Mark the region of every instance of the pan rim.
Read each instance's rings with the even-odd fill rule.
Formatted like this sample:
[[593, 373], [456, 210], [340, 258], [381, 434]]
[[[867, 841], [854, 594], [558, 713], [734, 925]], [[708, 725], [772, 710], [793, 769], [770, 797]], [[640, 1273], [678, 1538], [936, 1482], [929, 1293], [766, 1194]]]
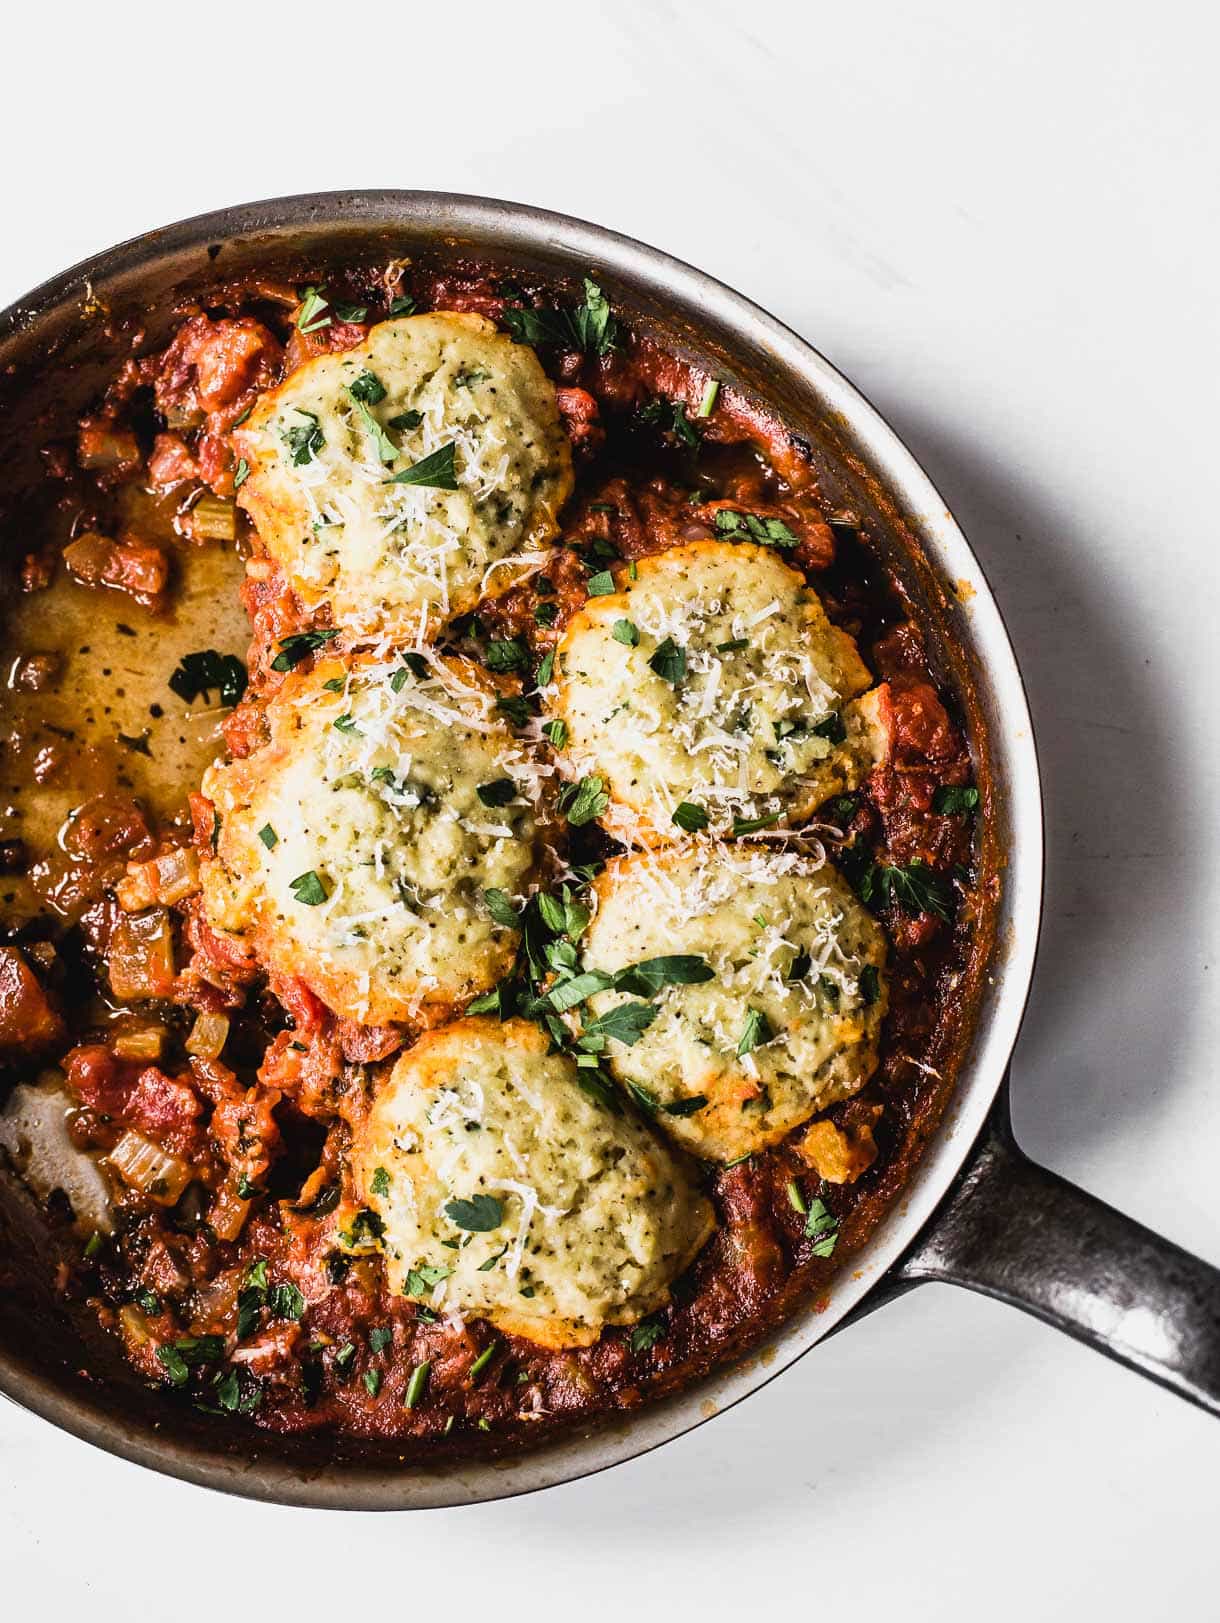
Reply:
[[765, 336], [778, 366], [797, 371], [851, 427], [871, 470], [881, 474], [918, 517], [920, 542], [938, 574], [971, 586], [971, 638], [985, 659], [997, 716], [994, 744], [1004, 752], [1013, 838], [1005, 880], [1008, 935], [1000, 990], [980, 1026], [950, 1105], [902, 1193], [855, 1259], [853, 1271], [836, 1279], [824, 1310], [790, 1316], [751, 1356], [607, 1426], [568, 1433], [542, 1449], [508, 1457], [407, 1470], [346, 1464], [307, 1473], [282, 1460], [242, 1459], [161, 1435], [151, 1420], [145, 1435], [131, 1436], [105, 1410], [104, 1394], [74, 1393], [0, 1355], [0, 1393], [71, 1434], [120, 1457], [195, 1484], [264, 1501], [311, 1508], [376, 1509], [439, 1508], [511, 1497], [578, 1479], [647, 1453], [721, 1414], [792, 1366], [876, 1290], [938, 1206], [984, 1124], [1017, 1037], [1032, 979], [1043, 893], [1043, 821], [1037, 753], [1025, 689], [1006, 626], [984, 572], [951, 512], [917, 459], [874, 406], [813, 345], [736, 290], [669, 254], [581, 219], [521, 204], [450, 192], [383, 190], [297, 194], [210, 211], [122, 241], [52, 276], [0, 313], [0, 344], [106, 281], [170, 255], [223, 239], [303, 225], [321, 231], [373, 223], [424, 226], [502, 240], [506, 232], [524, 248], [544, 242], [611, 274], [618, 266], [691, 310], [714, 310], [731, 330]]

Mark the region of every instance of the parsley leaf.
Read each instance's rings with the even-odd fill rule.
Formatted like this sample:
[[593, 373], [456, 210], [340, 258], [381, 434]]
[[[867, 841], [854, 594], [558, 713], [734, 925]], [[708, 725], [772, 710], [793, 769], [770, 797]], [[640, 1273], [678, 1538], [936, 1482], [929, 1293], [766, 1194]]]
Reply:
[[485, 662], [488, 669], [494, 672], [503, 673], [525, 668], [528, 656], [525, 644], [518, 638], [508, 638], [489, 641], [485, 657]]
[[307, 656], [338, 636], [338, 629], [326, 629], [292, 634], [280, 640], [280, 652], [272, 663], [272, 670], [280, 673], [289, 671], [304, 660]]
[[596, 775], [584, 777], [575, 785], [568, 785], [559, 797], [559, 805], [570, 825], [576, 827], [583, 826], [603, 815], [609, 807], [609, 796], [604, 787], [602, 778]]
[[618, 1041], [627, 1046], [634, 1046], [657, 1017], [658, 1010], [646, 1002], [629, 1002], [617, 1006], [584, 1025], [578, 1043], [585, 1051], [600, 1052], [608, 1039]]
[[586, 584], [587, 593], [591, 597], [611, 595], [615, 592], [615, 584], [612, 573], [608, 570], [591, 575]]
[[604, 356], [619, 345], [621, 337], [620, 328], [600, 287], [589, 278], [584, 278], [584, 303], [574, 310], [532, 309], [516, 305], [505, 307], [503, 320], [517, 343], [552, 344], [564, 349]]
[[614, 988], [643, 997], [654, 997], [665, 985], [682, 985], [701, 984], [713, 979], [713, 969], [702, 956], [693, 953], [661, 956], [642, 961], [617, 972], [614, 978]]
[[827, 1208], [821, 1199], [815, 1198], [809, 1202], [803, 1236], [816, 1242], [812, 1248], [813, 1256], [828, 1257], [834, 1252], [838, 1237], [838, 1220]]
[[375, 1326], [370, 1331], [368, 1339], [370, 1350], [374, 1355], [383, 1351], [386, 1347], [391, 1345], [393, 1340], [393, 1331], [391, 1326]]
[[410, 294], [400, 294], [391, 301], [388, 312], [390, 317], [399, 317], [411, 315], [416, 310], [416, 301]]
[[[380, 422], [361, 399], [356, 399], [355, 404], [361, 420], [374, 442], [380, 462], [388, 466], [396, 460], [399, 454], [398, 449], [389, 438]], [[417, 479], [407, 482], [414, 483], [423, 483], [427, 481]]]
[[454, 490], [458, 488], [455, 467], [455, 442], [450, 442], [406, 469], [393, 476], [387, 483]]
[[948, 882], [935, 872], [920, 858], [906, 866], [874, 865], [865, 872], [859, 884], [859, 895], [867, 905], [876, 900], [893, 905], [910, 914], [928, 913], [948, 921], [952, 916], [953, 896]]
[[826, 718], [810, 729], [812, 735], [826, 739], [834, 744], [840, 744], [844, 742], [847, 736], [845, 724], [840, 714], [836, 712]]
[[457, 1227], [470, 1232], [489, 1232], [499, 1227], [504, 1216], [502, 1203], [491, 1195], [477, 1194], [469, 1199], [455, 1199], [447, 1202], [444, 1207], [445, 1213]]
[[612, 629], [612, 635], [615, 640], [628, 646], [633, 647], [639, 644], [640, 637], [639, 630], [633, 622], [624, 618], [616, 621]]
[[742, 1058], [761, 1044], [770, 1040], [772, 1034], [766, 1017], [760, 1010], [749, 1008], [736, 1051], [737, 1057]]
[[709, 815], [706, 809], [696, 804], [683, 801], [677, 806], [672, 815], [672, 822], [680, 828], [689, 833], [696, 833], [708, 828]]
[[630, 1349], [634, 1354], [650, 1350], [665, 1333], [667, 1327], [663, 1315], [654, 1313], [643, 1319], [631, 1329], [629, 1339]]
[[529, 706], [523, 697], [516, 695], [498, 696], [495, 702], [497, 710], [506, 715], [510, 723], [516, 727], [521, 727], [527, 724], [531, 716], [531, 712]]
[[932, 803], [934, 812], [942, 815], [969, 814], [978, 807], [980, 797], [977, 787], [963, 787], [942, 785], [935, 790]]
[[417, 428], [423, 423], [423, 414], [419, 410], [409, 409], [388, 419], [387, 426], [396, 431], [409, 431]]
[[508, 895], [502, 889], [488, 889], [483, 892], [484, 903], [495, 922], [509, 928], [519, 928], [520, 922], [519, 916]]
[[732, 834], [736, 837], [753, 833], [773, 826], [779, 821], [781, 814], [776, 813], [765, 816], [749, 819], [735, 818], [732, 827]]
[[455, 1270], [451, 1267], [432, 1265], [423, 1265], [407, 1272], [406, 1294], [411, 1297], [417, 1299], [430, 1292], [435, 1286], [451, 1276]]
[[272, 1317], [294, 1321], [299, 1321], [305, 1310], [305, 1298], [294, 1283], [282, 1283], [271, 1288], [267, 1296], [267, 1305]]

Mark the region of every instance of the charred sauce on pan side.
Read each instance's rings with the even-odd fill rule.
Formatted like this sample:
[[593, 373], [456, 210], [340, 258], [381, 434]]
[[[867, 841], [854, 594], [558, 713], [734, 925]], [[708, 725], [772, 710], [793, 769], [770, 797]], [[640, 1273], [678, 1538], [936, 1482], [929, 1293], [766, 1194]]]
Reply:
[[[973, 770], [951, 697], [938, 691], [919, 629], [851, 517], [824, 511], [805, 449], [766, 409], [725, 387], [709, 391], [709, 377], [624, 327], [604, 355], [543, 335], [537, 350], [556, 385], [578, 472], [556, 563], [456, 628], [455, 645], [482, 659], [491, 640], [518, 639], [534, 672], [583, 601], [591, 574], [684, 541], [725, 533], [718, 511], [778, 520], [791, 540], [786, 550], [890, 692], [891, 756], [856, 794], [832, 805], [831, 856], [870, 900], [890, 936], [890, 1005], [879, 1068], [863, 1092], [827, 1112], [852, 1144], [874, 1137], [877, 1155], [850, 1183], [824, 1183], [790, 1141], [706, 1176], [719, 1227], [662, 1312], [587, 1349], [550, 1352], [471, 1320], [459, 1329], [385, 1289], [377, 1262], [340, 1253], [326, 1224], [340, 1193], [351, 1112], [375, 1067], [412, 1036], [335, 1019], [301, 983], [255, 979], [202, 921], [189, 875], [192, 844], [211, 840], [211, 808], [191, 791], [221, 740], [237, 755], [256, 747], [281, 640], [312, 627], [232, 505], [242, 474], [227, 437], [262, 390], [309, 355], [359, 344], [372, 322], [420, 309], [474, 311], [516, 328], [574, 303], [467, 262], [438, 269], [397, 263], [329, 278], [313, 320], [302, 320], [302, 282], [246, 279], [180, 312], [168, 347], [126, 360], [73, 439], [46, 445], [45, 507], [22, 543], [21, 589], [8, 609], [10, 655], [2, 742], [0, 1091], [58, 1065], [77, 1106], [68, 1128], [77, 1147], [109, 1153], [132, 1127], [191, 1172], [188, 1183], [121, 1197], [114, 1236], [95, 1236], [61, 1281], [66, 1297], [116, 1331], [140, 1374], [202, 1407], [283, 1432], [330, 1427], [428, 1452], [523, 1446], [554, 1426], [631, 1407], [746, 1349], [786, 1312], [817, 1302], [903, 1183], [958, 1041], [977, 942]], [[187, 1036], [207, 1014], [229, 1020], [221, 1057], [187, 1053]], [[596, 863], [617, 849], [602, 833], [574, 830], [569, 862]], [[934, 877], [934, 907], [877, 876], [911, 868]], [[134, 913], [115, 900], [134, 863], [155, 890]], [[820, 1199], [835, 1224], [833, 1246], [807, 1233], [807, 1209]]]

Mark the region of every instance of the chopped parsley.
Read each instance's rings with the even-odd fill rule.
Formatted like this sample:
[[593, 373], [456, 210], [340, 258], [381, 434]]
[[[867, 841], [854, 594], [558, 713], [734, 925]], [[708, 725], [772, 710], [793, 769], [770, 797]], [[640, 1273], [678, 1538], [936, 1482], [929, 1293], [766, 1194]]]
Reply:
[[686, 649], [675, 644], [672, 637], [667, 636], [657, 648], [648, 661], [650, 668], [665, 681], [675, 685], [684, 679], [687, 673]]
[[615, 640], [628, 646], [633, 647], [639, 645], [640, 635], [637, 627], [631, 620], [623, 618], [616, 621], [612, 629], [612, 635]]
[[454, 1271], [451, 1267], [432, 1265], [424, 1265], [408, 1271], [406, 1282], [406, 1294], [412, 1298], [417, 1299], [422, 1297], [452, 1275]]
[[267, 822], [258, 832], [258, 837], [261, 843], [269, 850], [273, 849], [278, 843], [278, 835], [272, 826]]
[[804, 1237], [816, 1241], [812, 1248], [812, 1255], [820, 1257], [829, 1257], [834, 1251], [838, 1236], [838, 1219], [830, 1212], [821, 1199], [815, 1198], [809, 1202], [804, 1229]]
[[476, 1381], [479, 1376], [495, 1356], [499, 1348], [499, 1342], [491, 1342], [478, 1356], [471, 1365], [469, 1372], [469, 1377], [472, 1382]]
[[877, 1002], [879, 994], [879, 972], [873, 964], [866, 964], [862, 969], [858, 978], [858, 986], [861, 999], [866, 1006], [871, 1006]]
[[664, 432], [672, 433], [681, 444], [692, 450], [698, 450], [702, 442], [700, 430], [689, 419], [685, 402], [673, 401], [663, 396], [656, 396], [639, 411], [640, 420], [646, 423], [661, 425]]
[[291, 455], [292, 466], [303, 466], [314, 460], [317, 452], [324, 448], [326, 442], [316, 415], [293, 407], [297, 416], [306, 421], [283, 426], [281, 437]]
[[615, 589], [615, 583], [611, 572], [607, 570], [596, 573], [589, 578], [586, 585], [587, 592], [590, 597], [613, 595]]
[[416, 301], [410, 294], [400, 294], [391, 301], [388, 311], [389, 317], [398, 317], [411, 315], [416, 309]]
[[366, 320], [368, 313], [368, 306], [359, 304], [336, 301], [333, 307], [335, 314], [341, 322], [359, 324]]
[[477, 786], [476, 792], [483, 805], [490, 808], [501, 808], [507, 806], [516, 797], [517, 791], [515, 783], [509, 778], [502, 778]]
[[555, 658], [555, 652], [553, 648], [544, 657], [540, 663], [535, 674], [535, 681], [538, 689], [544, 688], [550, 684], [553, 675]]
[[584, 280], [584, 302], [573, 310], [532, 309], [517, 305], [506, 306], [503, 319], [511, 335], [517, 343], [551, 344], [563, 349], [604, 356], [617, 347], [621, 340], [620, 328], [600, 287], [587, 276]]
[[320, 288], [307, 286], [302, 297], [301, 304], [296, 317], [296, 324], [301, 333], [307, 335], [331, 325], [332, 318], [327, 312], [329, 305]]
[[[553, 601], [545, 601], [537, 604], [534, 610], [535, 623], [548, 628], [554, 626], [558, 616], [558, 604]], [[592, 585], [590, 581], [590, 590]]]
[[594, 1020], [584, 1023], [577, 1045], [587, 1052], [601, 1053], [607, 1040], [615, 1040], [627, 1046], [634, 1046], [657, 1017], [658, 1010], [648, 1002], [628, 1002], [616, 1006]]
[[721, 509], [714, 514], [713, 525], [719, 533], [741, 539], [746, 535], [758, 542], [782, 548], [793, 547], [799, 539], [784, 521], [774, 517], [762, 518], [752, 513]]
[[531, 710], [525, 699], [519, 695], [497, 696], [495, 703], [496, 709], [505, 715], [513, 726], [518, 727], [526, 726], [531, 717]]
[[390, 418], [386, 426], [397, 431], [409, 431], [417, 428], [423, 423], [423, 413], [415, 409], [409, 409]]
[[216, 691], [221, 705], [234, 706], [245, 692], [248, 678], [245, 665], [238, 656], [231, 654], [221, 655], [214, 648], [185, 654], [167, 681], [170, 690], [189, 704], [201, 696], [208, 699], [212, 691]]
[[568, 735], [568, 729], [566, 721], [560, 718], [549, 720], [541, 729], [554, 749], [561, 750], [566, 746]]
[[161, 1310], [160, 1300], [152, 1291], [146, 1288], [140, 1288], [134, 1294], [134, 1300], [141, 1310], [147, 1314], [155, 1316], [159, 1314]]
[[333, 728], [343, 734], [355, 736], [361, 736], [359, 727], [357, 726], [351, 713], [347, 712], [335, 719], [332, 724]]
[[371, 1397], [376, 1398], [381, 1390], [382, 1380], [382, 1373], [379, 1368], [371, 1367], [364, 1371], [362, 1379], [364, 1387]]
[[812, 735], [826, 739], [834, 744], [840, 744], [844, 742], [847, 736], [846, 727], [841, 715], [836, 712], [821, 721], [811, 729]]
[[390, 1184], [388, 1170], [383, 1166], [378, 1166], [374, 1171], [371, 1178], [369, 1187], [372, 1194], [382, 1196], [389, 1194]]
[[378, 1354], [393, 1343], [393, 1331], [391, 1326], [376, 1326], [370, 1330], [368, 1339], [370, 1350], [373, 1354]]
[[426, 1392], [431, 1365], [431, 1360], [422, 1362], [414, 1367], [408, 1382], [404, 1401], [406, 1408], [413, 1408], [421, 1402]]
[[316, 906], [324, 904], [328, 898], [328, 893], [322, 880], [315, 870], [309, 870], [290, 882], [290, 887], [297, 902], [309, 906]]
[[240, 458], [236, 466], [234, 476], [234, 491], [239, 490], [249, 477], [250, 469], [246, 458]]
[[364, 369], [348, 387], [348, 391], [354, 399], [367, 405], [374, 405], [385, 399], [386, 389], [378, 377], [370, 371]]

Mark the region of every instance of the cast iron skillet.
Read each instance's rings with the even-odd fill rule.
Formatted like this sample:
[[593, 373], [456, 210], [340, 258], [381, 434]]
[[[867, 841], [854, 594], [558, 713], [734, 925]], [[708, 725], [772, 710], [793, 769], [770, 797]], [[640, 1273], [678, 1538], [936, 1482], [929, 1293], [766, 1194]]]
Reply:
[[990, 960], [975, 997], [972, 1038], [942, 1113], [902, 1192], [816, 1313], [796, 1313], [753, 1356], [628, 1417], [560, 1438], [529, 1454], [410, 1468], [352, 1439], [272, 1437], [164, 1405], [136, 1381], [106, 1337], [64, 1317], [50, 1296], [47, 1227], [11, 1179], [0, 1181], [0, 1391], [61, 1427], [120, 1456], [199, 1484], [284, 1504], [357, 1509], [434, 1507], [489, 1500], [560, 1483], [644, 1453], [748, 1395], [834, 1330], [926, 1279], [953, 1282], [1013, 1302], [1215, 1413], [1220, 1413], [1220, 1272], [1025, 1158], [1011, 1137], [1006, 1072], [1031, 981], [1041, 905], [1042, 829], [1038, 768], [1025, 694], [1005, 628], [975, 556], [919, 465], [868, 403], [814, 349], [746, 299], [690, 267], [631, 240], [566, 217], [508, 203], [447, 194], [383, 191], [303, 196], [238, 207], [184, 222], [116, 247], [49, 281], [0, 315], [0, 410], [8, 491], [36, 436], [19, 426], [80, 410], [116, 362], [105, 313], [143, 312], [151, 323], [180, 296], [257, 265], [298, 260], [318, 270], [354, 260], [452, 251], [570, 283], [592, 270], [633, 324], [767, 400], [809, 443], [821, 486], [834, 506], [856, 512], [911, 594], [942, 674], [963, 700], [973, 751], [996, 791], [981, 854], [984, 873], [1001, 873], [1001, 898], [990, 928]]

